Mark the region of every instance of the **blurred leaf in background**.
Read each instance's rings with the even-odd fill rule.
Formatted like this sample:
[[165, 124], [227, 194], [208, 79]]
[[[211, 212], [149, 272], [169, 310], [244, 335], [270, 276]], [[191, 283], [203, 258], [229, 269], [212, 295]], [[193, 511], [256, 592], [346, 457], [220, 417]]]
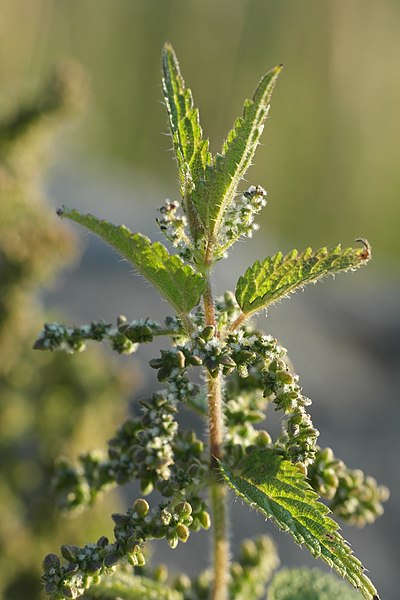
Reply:
[[56, 127], [79, 108], [85, 96], [85, 81], [80, 68], [71, 64], [62, 64], [36, 100], [19, 107], [0, 120], [0, 456], [0, 494], [3, 517], [0, 522], [0, 593], [5, 600], [37, 599], [41, 596], [40, 573], [40, 553], [48, 551], [51, 544], [72, 534], [82, 540], [89, 535], [96, 535], [100, 512], [88, 519], [68, 522], [57, 514], [51, 484], [54, 459], [62, 453], [74, 455], [78, 448], [94, 444], [110, 434], [123, 409], [122, 399], [128, 394], [133, 382], [133, 374], [128, 375], [102, 352], [96, 352], [78, 364], [73, 356], [39, 355], [30, 348], [44, 317], [36, 296], [39, 284], [44, 283], [77, 255], [76, 241], [57, 221], [42, 192], [42, 177], [47, 144]]

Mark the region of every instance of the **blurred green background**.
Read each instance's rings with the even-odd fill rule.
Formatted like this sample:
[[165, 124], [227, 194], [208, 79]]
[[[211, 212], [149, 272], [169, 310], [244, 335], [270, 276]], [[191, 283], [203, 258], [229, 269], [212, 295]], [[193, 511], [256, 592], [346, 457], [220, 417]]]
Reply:
[[[286, 67], [275, 93], [263, 147], [259, 151], [250, 178], [267, 186], [272, 200], [267, 215], [269, 226], [293, 244], [351, 242], [356, 235], [368, 235], [376, 248], [375, 259], [390, 270], [400, 251], [398, 241], [400, 173], [398, 166], [400, 86], [399, 75], [399, 42], [400, 4], [395, 0], [322, 1], [318, 0], [204, 0], [200, 2], [188, 0], [29, 0], [2, 0], [0, 34], [2, 90], [11, 94], [14, 86], [35, 85], [60, 56], [79, 59], [91, 76], [93, 100], [84, 125], [74, 135], [74, 145], [79, 143], [84, 157], [89, 161], [117, 162], [140, 170], [152, 180], [159, 179], [168, 195], [176, 195], [175, 176], [168, 152], [170, 141], [159, 134], [167, 129], [165, 114], [160, 107], [160, 49], [166, 38], [173, 43], [201, 111], [203, 126], [214, 150], [218, 149], [235, 116], [240, 112], [243, 98], [252, 92], [261, 74], [279, 62]], [[154, 198], [155, 207], [163, 199]]]
[[[56, 206], [63, 203], [118, 221], [160, 240], [154, 221], [155, 211], [167, 197], [175, 199], [178, 191], [165, 112], [161, 104], [160, 57], [163, 41], [171, 40], [180, 59], [182, 71], [200, 109], [202, 124], [215, 152], [241, 109], [245, 97], [251, 95], [262, 73], [281, 62], [285, 68], [274, 93], [269, 119], [248, 182], [266, 187], [270, 196], [261, 231], [249, 244], [239, 246], [221, 272], [220, 290], [233, 284], [248, 262], [283, 248], [353, 243], [354, 237], [367, 236], [373, 247], [374, 260], [367, 269], [309, 291], [274, 309], [262, 324], [288, 347], [307, 394], [314, 398], [313, 419], [321, 434], [321, 445], [329, 445], [352, 467], [359, 466], [390, 486], [393, 494], [381, 521], [362, 532], [344, 529], [384, 597], [393, 598], [398, 594], [395, 532], [399, 527], [398, 436], [399, 402], [400, 313], [399, 309], [400, 143], [400, 1], [391, 0], [131, 0], [2, 0], [0, 7], [0, 112], [7, 113], [21, 96], [34, 94], [56, 62], [66, 57], [78, 60], [89, 75], [91, 91], [89, 106], [79, 125], [65, 131], [53, 147], [55, 161], [46, 185]], [[81, 264], [44, 297], [46, 305], [75, 321], [94, 318], [114, 319], [121, 311], [131, 318], [157, 316], [167, 310], [114, 254], [90, 237], [80, 236], [89, 242]], [[305, 553], [294, 550], [278, 535], [283, 562], [306, 563]], [[263, 529], [263, 522], [251, 515], [249, 522], [233, 507], [235, 518], [247, 532]], [[186, 556], [176, 553], [177, 558], [186, 566]]]

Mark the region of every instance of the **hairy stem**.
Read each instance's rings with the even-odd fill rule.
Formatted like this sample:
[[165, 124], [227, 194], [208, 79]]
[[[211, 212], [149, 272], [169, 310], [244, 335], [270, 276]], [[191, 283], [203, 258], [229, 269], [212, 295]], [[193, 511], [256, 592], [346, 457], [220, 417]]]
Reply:
[[[218, 479], [217, 470], [217, 460], [222, 458], [223, 426], [221, 383], [221, 375], [213, 377], [207, 372], [208, 413], [210, 458], [210, 467], [215, 476], [211, 485], [211, 498], [214, 548], [214, 579], [211, 600], [228, 600], [229, 553], [228, 525], [226, 499], [226, 488]], [[208, 271], [206, 290], [204, 296], [204, 302], [206, 325], [215, 327], [215, 312], [210, 277]]]
[[211, 488], [212, 524], [213, 522], [214, 544], [214, 574], [213, 587], [211, 595], [211, 600], [228, 600], [229, 564], [229, 552], [228, 519], [226, 498], [227, 494], [227, 488], [217, 481]]
[[248, 315], [244, 313], [241, 313], [238, 318], [234, 321], [232, 325], [230, 326], [229, 331], [234, 331], [238, 329], [244, 322], [248, 317]]
[[221, 401], [221, 385], [220, 376], [214, 378], [207, 372], [208, 402], [208, 413], [209, 435], [210, 457], [210, 467], [213, 469], [217, 468], [217, 460], [222, 459], [223, 426], [223, 423]]

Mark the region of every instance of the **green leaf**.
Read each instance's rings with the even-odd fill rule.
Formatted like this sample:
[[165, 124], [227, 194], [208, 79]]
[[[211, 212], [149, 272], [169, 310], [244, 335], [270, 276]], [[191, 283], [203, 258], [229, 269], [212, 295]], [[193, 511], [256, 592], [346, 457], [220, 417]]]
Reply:
[[204, 224], [211, 237], [217, 236], [225, 212], [233, 202], [236, 194], [238, 185], [250, 166], [260, 139], [268, 112], [271, 95], [276, 81], [282, 67], [278, 66], [266, 74], [261, 80], [256, 90], [252, 100], [246, 100], [244, 105], [243, 116], [237, 119], [224, 144], [221, 153], [217, 154], [213, 161], [213, 168], [206, 169], [206, 176], [204, 186], [200, 186], [193, 191], [193, 201]]
[[62, 217], [66, 217], [82, 225], [100, 237], [114, 248], [125, 258], [134, 265], [139, 272], [154, 285], [176, 310], [179, 315], [186, 313], [199, 303], [205, 284], [202, 275], [195, 272], [192, 267], [184, 264], [180, 257], [169, 254], [166, 248], [158, 242], [153, 243], [145, 236], [139, 233], [133, 233], [123, 225], [117, 226], [105, 220], [101, 220], [89, 214], [84, 215], [76, 210], [64, 208], [57, 213]]
[[178, 166], [183, 207], [188, 218], [191, 234], [195, 240], [202, 237], [215, 241], [222, 223], [224, 214], [234, 200], [238, 185], [250, 165], [263, 130], [264, 123], [268, 113], [270, 97], [282, 66], [277, 67], [262, 77], [252, 100], [245, 100], [243, 116], [237, 119], [224, 144], [221, 152], [213, 159], [209, 150], [208, 140], [203, 140], [203, 133], [200, 125], [198, 109], [194, 107], [191, 92], [185, 85], [175, 53], [170, 44], [165, 44], [163, 52], [162, 62], [163, 70], [163, 89]]
[[316, 569], [296, 568], [298, 569], [283, 569], [275, 575], [268, 590], [268, 600], [357, 600], [359, 597], [357, 593], [342, 582], [332, 575]]
[[162, 57], [163, 79], [163, 90], [175, 152], [177, 160], [180, 180], [180, 186], [184, 210], [187, 215], [191, 232], [196, 239], [198, 229], [203, 227], [196, 209], [191, 200], [191, 193], [200, 180], [204, 180], [206, 166], [211, 164], [211, 155], [209, 151], [209, 141], [203, 139], [203, 133], [200, 125], [198, 109], [194, 107], [191, 91], [185, 85], [174, 50], [170, 44], [165, 44]]
[[367, 263], [370, 258], [370, 248], [367, 240], [357, 240], [363, 243], [363, 248], [347, 248], [342, 250], [340, 245], [332, 249], [322, 248], [314, 253], [310, 247], [301, 254], [294, 250], [284, 257], [280, 251], [272, 257], [268, 257], [262, 262], [257, 261], [247, 269], [244, 275], [239, 278], [236, 289], [236, 299], [244, 314], [251, 314], [264, 308], [309, 283], [314, 283], [326, 275], [353, 270]]
[[162, 584], [145, 577], [137, 576], [126, 573], [119, 573], [101, 581], [100, 583], [86, 591], [83, 597], [84, 600], [141, 600], [145, 599], [152, 600], [183, 600], [183, 596], [180, 592], [173, 590]]
[[376, 589], [364, 573], [364, 568], [344, 539], [338, 533], [338, 526], [328, 515], [331, 511], [318, 500], [318, 496], [312, 489], [299, 469], [274, 451], [266, 449], [253, 451], [231, 472], [226, 464], [220, 463], [220, 469], [229, 486], [252, 507], [256, 509], [274, 522], [282, 531], [289, 532], [297, 544], [305, 544], [315, 558], [320, 557], [345, 578], [369, 600], [377, 600]]

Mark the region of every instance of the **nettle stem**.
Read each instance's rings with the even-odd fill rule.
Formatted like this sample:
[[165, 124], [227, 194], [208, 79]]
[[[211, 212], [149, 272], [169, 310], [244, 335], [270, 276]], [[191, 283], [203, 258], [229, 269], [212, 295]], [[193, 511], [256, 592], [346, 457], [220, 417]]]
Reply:
[[[228, 523], [226, 498], [227, 492], [226, 487], [218, 480], [217, 460], [222, 458], [223, 430], [222, 396], [221, 389], [221, 374], [214, 378], [207, 371], [208, 414], [210, 458], [210, 468], [215, 476], [211, 485], [210, 495], [211, 499], [214, 553], [214, 579], [211, 600], [228, 600], [229, 555], [229, 546]], [[207, 283], [204, 298], [205, 319], [207, 326], [215, 326], [215, 313], [209, 269], [207, 275]]]
[[248, 317], [249, 316], [244, 313], [241, 313], [239, 316], [233, 323], [229, 329], [229, 331], [236, 331], [244, 322]]

